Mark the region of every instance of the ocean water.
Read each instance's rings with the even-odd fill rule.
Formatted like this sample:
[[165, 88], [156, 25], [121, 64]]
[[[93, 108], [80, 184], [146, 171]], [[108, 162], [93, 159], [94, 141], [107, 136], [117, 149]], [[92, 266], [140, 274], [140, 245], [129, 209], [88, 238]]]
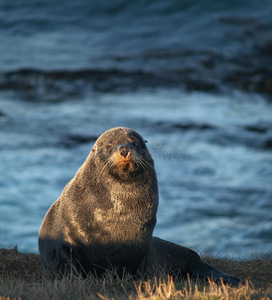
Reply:
[[8, 248], [18, 243], [20, 251], [37, 252], [37, 235], [45, 213], [84, 161], [98, 136], [108, 129], [117, 126], [129, 127], [139, 132], [148, 142], [148, 147], [154, 159], [159, 183], [160, 201], [155, 235], [202, 252], [248, 258], [252, 253], [271, 254], [272, 244], [272, 33], [272, 1], [204, 1], [197, 0], [175, 1], [79, 1], [66, 0], [60, 3], [53, 1], [8, 0], [0, 2], [0, 247]]

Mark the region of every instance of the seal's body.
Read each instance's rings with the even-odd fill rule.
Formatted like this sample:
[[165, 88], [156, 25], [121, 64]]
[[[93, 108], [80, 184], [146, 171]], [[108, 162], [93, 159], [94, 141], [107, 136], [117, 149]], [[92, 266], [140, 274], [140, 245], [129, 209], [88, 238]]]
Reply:
[[65, 272], [68, 264], [72, 263], [77, 269], [86, 273], [91, 272], [98, 275], [104, 272], [106, 268], [116, 267], [118, 272], [122, 274], [124, 267], [129, 273], [136, 274], [144, 257], [150, 248], [153, 232], [156, 222], [156, 215], [158, 204], [158, 193], [157, 180], [153, 161], [141, 136], [136, 132], [126, 128], [114, 128], [104, 133], [96, 142], [90, 154], [75, 176], [68, 184], [59, 198], [51, 207], [45, 217], [39, 233], [39, 250], [43, 267], [48, 275], [55, 275], [58, 271]]
[[59, 198], [50, 208], [43, 221], [39, 234], [39, 250], [42, 263], [47, 275], [51, 276], [69, 271], [71, 266], [84, 275], [90, 273], [100, 276], [107, 269], [116, 269], [118, 274], [122, 275], [125, 270], [133, 275], [154, 275], [161, 271], [178, 277], [197, 276], [201, 278], [206, 277], [217, 280], [223, 279], [223, 281], [237, 286], [241, 279], [217, 270], [202, 262], [198, 254], [191, 250], [164, 240], [152, 236], [156, 221], [156, 216], [158, 204], [158, 193], [157, 180], [153, 161], [141, 136], [131, 129], [119, 127], [108, 130], [98, 138], [90, 154], [75, 176], [68, 184]]

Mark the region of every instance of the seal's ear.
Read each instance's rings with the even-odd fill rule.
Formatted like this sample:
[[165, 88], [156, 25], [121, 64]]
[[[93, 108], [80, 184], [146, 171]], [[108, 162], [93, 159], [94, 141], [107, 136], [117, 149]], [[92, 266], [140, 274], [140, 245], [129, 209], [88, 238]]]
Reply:
[[95, 144], [91, 151], [94, 152], [98, 151], [97, 150], [97, 146], [96, 148]]

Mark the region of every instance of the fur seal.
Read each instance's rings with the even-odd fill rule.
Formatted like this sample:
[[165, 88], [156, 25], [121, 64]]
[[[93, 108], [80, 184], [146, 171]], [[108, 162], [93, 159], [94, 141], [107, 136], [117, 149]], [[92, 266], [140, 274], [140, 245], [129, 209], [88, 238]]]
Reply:
[[59, 271], [64, 272], [67, 267], [67, 262], [71, 262], [78, 270], [82, 270], [86, 273], [90, 272], [99, 276], [107, 269], [111, 267], [117, 268], [120, 275], [125, 268], [130, 274], [136, 274], [145, 256], [150, 248], [152, 240], [152, 235], [156, 222], [156, 216], [158, 204], [158, 190], [157, 179], [154, 167], [154, 163], [142, 137], [137, 133], [130, 129], [120, 127], [108, 130], [98, 138], [91, 152], [75, 176], [68, 184], [59, 198], [50, 208], [43, 221], [39, 234], [39, 251], [43, 267], [48, 275], [54, 275]]
[[126, 271], [132, 275], [139, 276], [151, 276], [162, 270], [168, 274], [179, 277], [196, 276], [203, 278], [210, 278], [219, 281], [221, 277], [223, 281], [237, 286], [242, 280], [234, 276], [221, 272], [202, 262], [198, 254], [191, 250], [164, 240], [152, 236], [156, 221], [156, 216], [158, 205], [158, 190], [157, 179], [153, 160], [140, 134], [128, 128], [118, 127], [107, 131], [98, 138], [92, 150], [86, 160], [73, 178], [64, 189], [60, 197], [51, 206], [42, 223], [39, 234], [39, 251], [42, 264], [47, 276], [54, 276], [59, 273], [66, 274], [71, 266], [84, 275], [90, 273], [100, 277], [106, 269], [114, 268], [120, 276]]

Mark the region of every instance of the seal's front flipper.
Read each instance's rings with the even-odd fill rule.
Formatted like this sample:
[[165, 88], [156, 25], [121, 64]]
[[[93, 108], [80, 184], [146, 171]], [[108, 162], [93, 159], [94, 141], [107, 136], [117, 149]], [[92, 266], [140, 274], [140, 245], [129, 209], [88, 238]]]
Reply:
[[244, 280], [237, 277], [220, 271], [201, 261], [200, 261], [197, 267], [192, 270], [192, 274], [190, 274], [194, 277], [205, 278], [209, 278], [213, 281], [217, 281], [219, 282], [222, 280], [225, 284], [229, 284], [235, 286], [239, 286], [240, 283], [245, 284]]

